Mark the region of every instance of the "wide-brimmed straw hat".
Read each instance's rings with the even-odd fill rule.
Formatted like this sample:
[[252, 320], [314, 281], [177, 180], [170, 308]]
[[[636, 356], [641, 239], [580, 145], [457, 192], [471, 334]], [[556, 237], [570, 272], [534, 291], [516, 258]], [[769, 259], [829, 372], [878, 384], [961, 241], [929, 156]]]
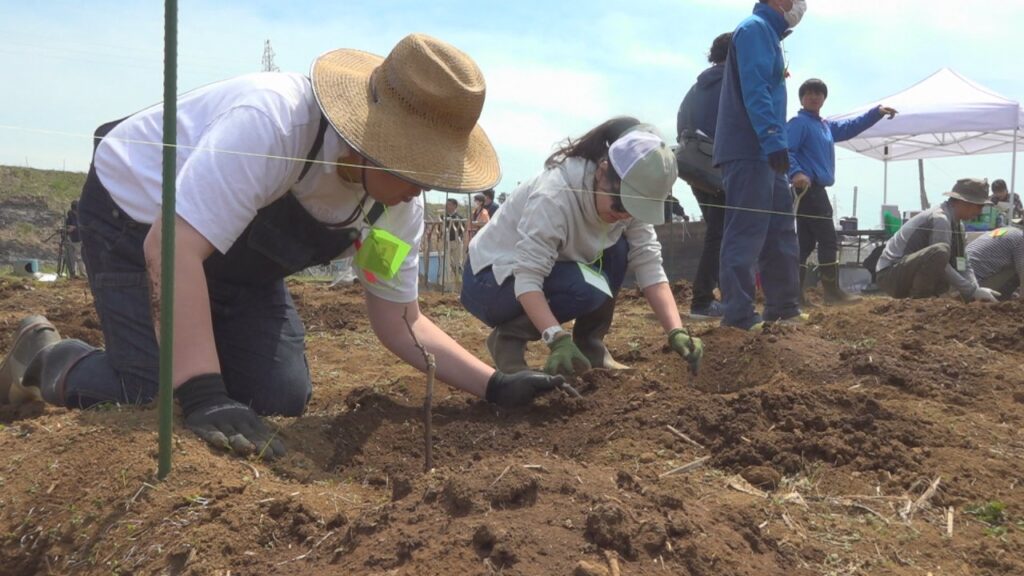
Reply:
[[325, 53], [314, 61], [310, 74], [315, 95], [324, 115], [345, 141], [368, 160], [404, 179], [430, 189], [471, 193], [494, 187], [501, 178], [497, 156], [487, 136], [477, 123], [484, 103], [486, 88], [482, 72], [469, 56], [447, 43], [423, 34], [412, 34], [402, 39], [386, 58], [358, 50], [340, 49]]
[[967, 178], [958, 180], [951, 191], [944, 193], [944, 195], [973, 204], [982, 205], [992, 204], [989, 200], [989, 184], [987, 179]]

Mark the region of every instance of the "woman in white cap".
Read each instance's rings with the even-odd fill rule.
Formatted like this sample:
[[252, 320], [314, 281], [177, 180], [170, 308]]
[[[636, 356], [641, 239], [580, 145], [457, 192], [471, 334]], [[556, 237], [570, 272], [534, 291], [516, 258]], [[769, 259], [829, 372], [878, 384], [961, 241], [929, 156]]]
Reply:
[[[178, 97], [175, 324], [173, 385], [187, 425], [208, 442], [238, 452], [277, 456], [285, 449], [258, 415], [301, 415], [313, 390], [304, 352], [304, 329], [282, 279], [305, 268], [355, 254], [355, 269], [366, 290], [366, 304], [372, 328], [386, 348], [421, 370], [425, 363], [406, 327], [406, 317], [419, 341], [436, 356], [440, 380], [501, 405], [526, 404], [561, 382], [544, 374], [504, 375], [479, 361], [418, 311], [418, 249], [424, 229], [424, 189], [471, 193], [494, 187], [501, 175], [495, 152], [477, 121], [484, 103], [485, 81], [474, 61], [451, 45], [421, 34], [402, 39], [386, 58], [344, 48], [317, 57], [309, 76], [281, 73], [253, 74], [205, 86]], [[41, 316], [26, 318], [0, 371], [0, 399], [16, 402], [39, 397], [59, 406], [86, 407], [100, 402], [149, 403], [158, 393], [158, 350], [149, 296], [160, 294], [161, 185], [162, 104], [98, 128], [94, 159], [80, 202], [80, 220], [90, 281], [107, 348], [99, 351], [78, 340], [61, 340], [55, 328]]]
[[[489, 224], [472, 240], [464, 273], [461, 300], [468, 311], [493, 329], [486, 344], [500, 371], [511, 373], [528, 369], [524, 357], [527, 342], [542, 339], [551, 350], [544, 370], [550, 373], [573, 374], [592, 367], [624, 368], [610, 356], [603, 340], [612, 322], [616, 297], [628, 267], [636, 272], [637, 282], [668, 337], [669, 346], [696, 370], [703, 352], [702, 342], [684, 329], [662, 265], [661, 249], [652, 225], [663, 221], [663, 205], [678, 175], [674, 155], [653, 128], [631, 117], [610, 119], [576, 140], [569, 140], [545, 162], [546, 171], [516, 188]], [[572, 337], [560, 325], [575, 318]]]

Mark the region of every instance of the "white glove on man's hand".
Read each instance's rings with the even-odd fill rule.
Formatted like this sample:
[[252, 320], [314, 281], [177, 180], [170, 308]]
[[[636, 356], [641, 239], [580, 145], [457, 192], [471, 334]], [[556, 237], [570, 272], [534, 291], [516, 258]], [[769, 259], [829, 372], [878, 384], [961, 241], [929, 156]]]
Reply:
[[977, 287], [972, 296], [974, 300], [985, 302], [998, 302], [998, 299], [1001, 295], [1001, 293], [985, 287]]

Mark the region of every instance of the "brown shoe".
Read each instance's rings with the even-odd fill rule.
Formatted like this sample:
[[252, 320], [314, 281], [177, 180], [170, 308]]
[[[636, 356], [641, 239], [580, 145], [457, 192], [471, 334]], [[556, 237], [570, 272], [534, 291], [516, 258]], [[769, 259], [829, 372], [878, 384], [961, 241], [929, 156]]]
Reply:
[[42, 400], [38, 387], [22, 387], [22, 378], [31, 361], [39, 351], [59, 341], [61, 337], [56, 329], [44, 316], [35, 315], [24, 318], [20, 323], [12, 347], [0, 366], [0, 404], [7, 403], [16, 405], [31, 401]]

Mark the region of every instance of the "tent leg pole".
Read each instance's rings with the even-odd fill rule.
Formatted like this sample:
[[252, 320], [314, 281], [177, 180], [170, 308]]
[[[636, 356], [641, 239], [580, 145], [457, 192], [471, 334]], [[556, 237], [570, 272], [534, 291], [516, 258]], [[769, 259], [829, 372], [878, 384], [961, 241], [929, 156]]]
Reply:
[[888, 192], [888, 160], [884, 160], [884, 177], [883, 200], [883, 204], [887, 204]]
[[1010, 197], [1010, 214], [1009, 223], [1012, 224], [1015, 210], [1015, 203], [1013, 200], [1013, 196], [1015, 193], [1015, 186], [1017, 162], [1017, 146], [1018, 142], [1019, 128], [1015, 128], [1014, 132], [1013, 141], [1012, 163], [1011, 172]]

